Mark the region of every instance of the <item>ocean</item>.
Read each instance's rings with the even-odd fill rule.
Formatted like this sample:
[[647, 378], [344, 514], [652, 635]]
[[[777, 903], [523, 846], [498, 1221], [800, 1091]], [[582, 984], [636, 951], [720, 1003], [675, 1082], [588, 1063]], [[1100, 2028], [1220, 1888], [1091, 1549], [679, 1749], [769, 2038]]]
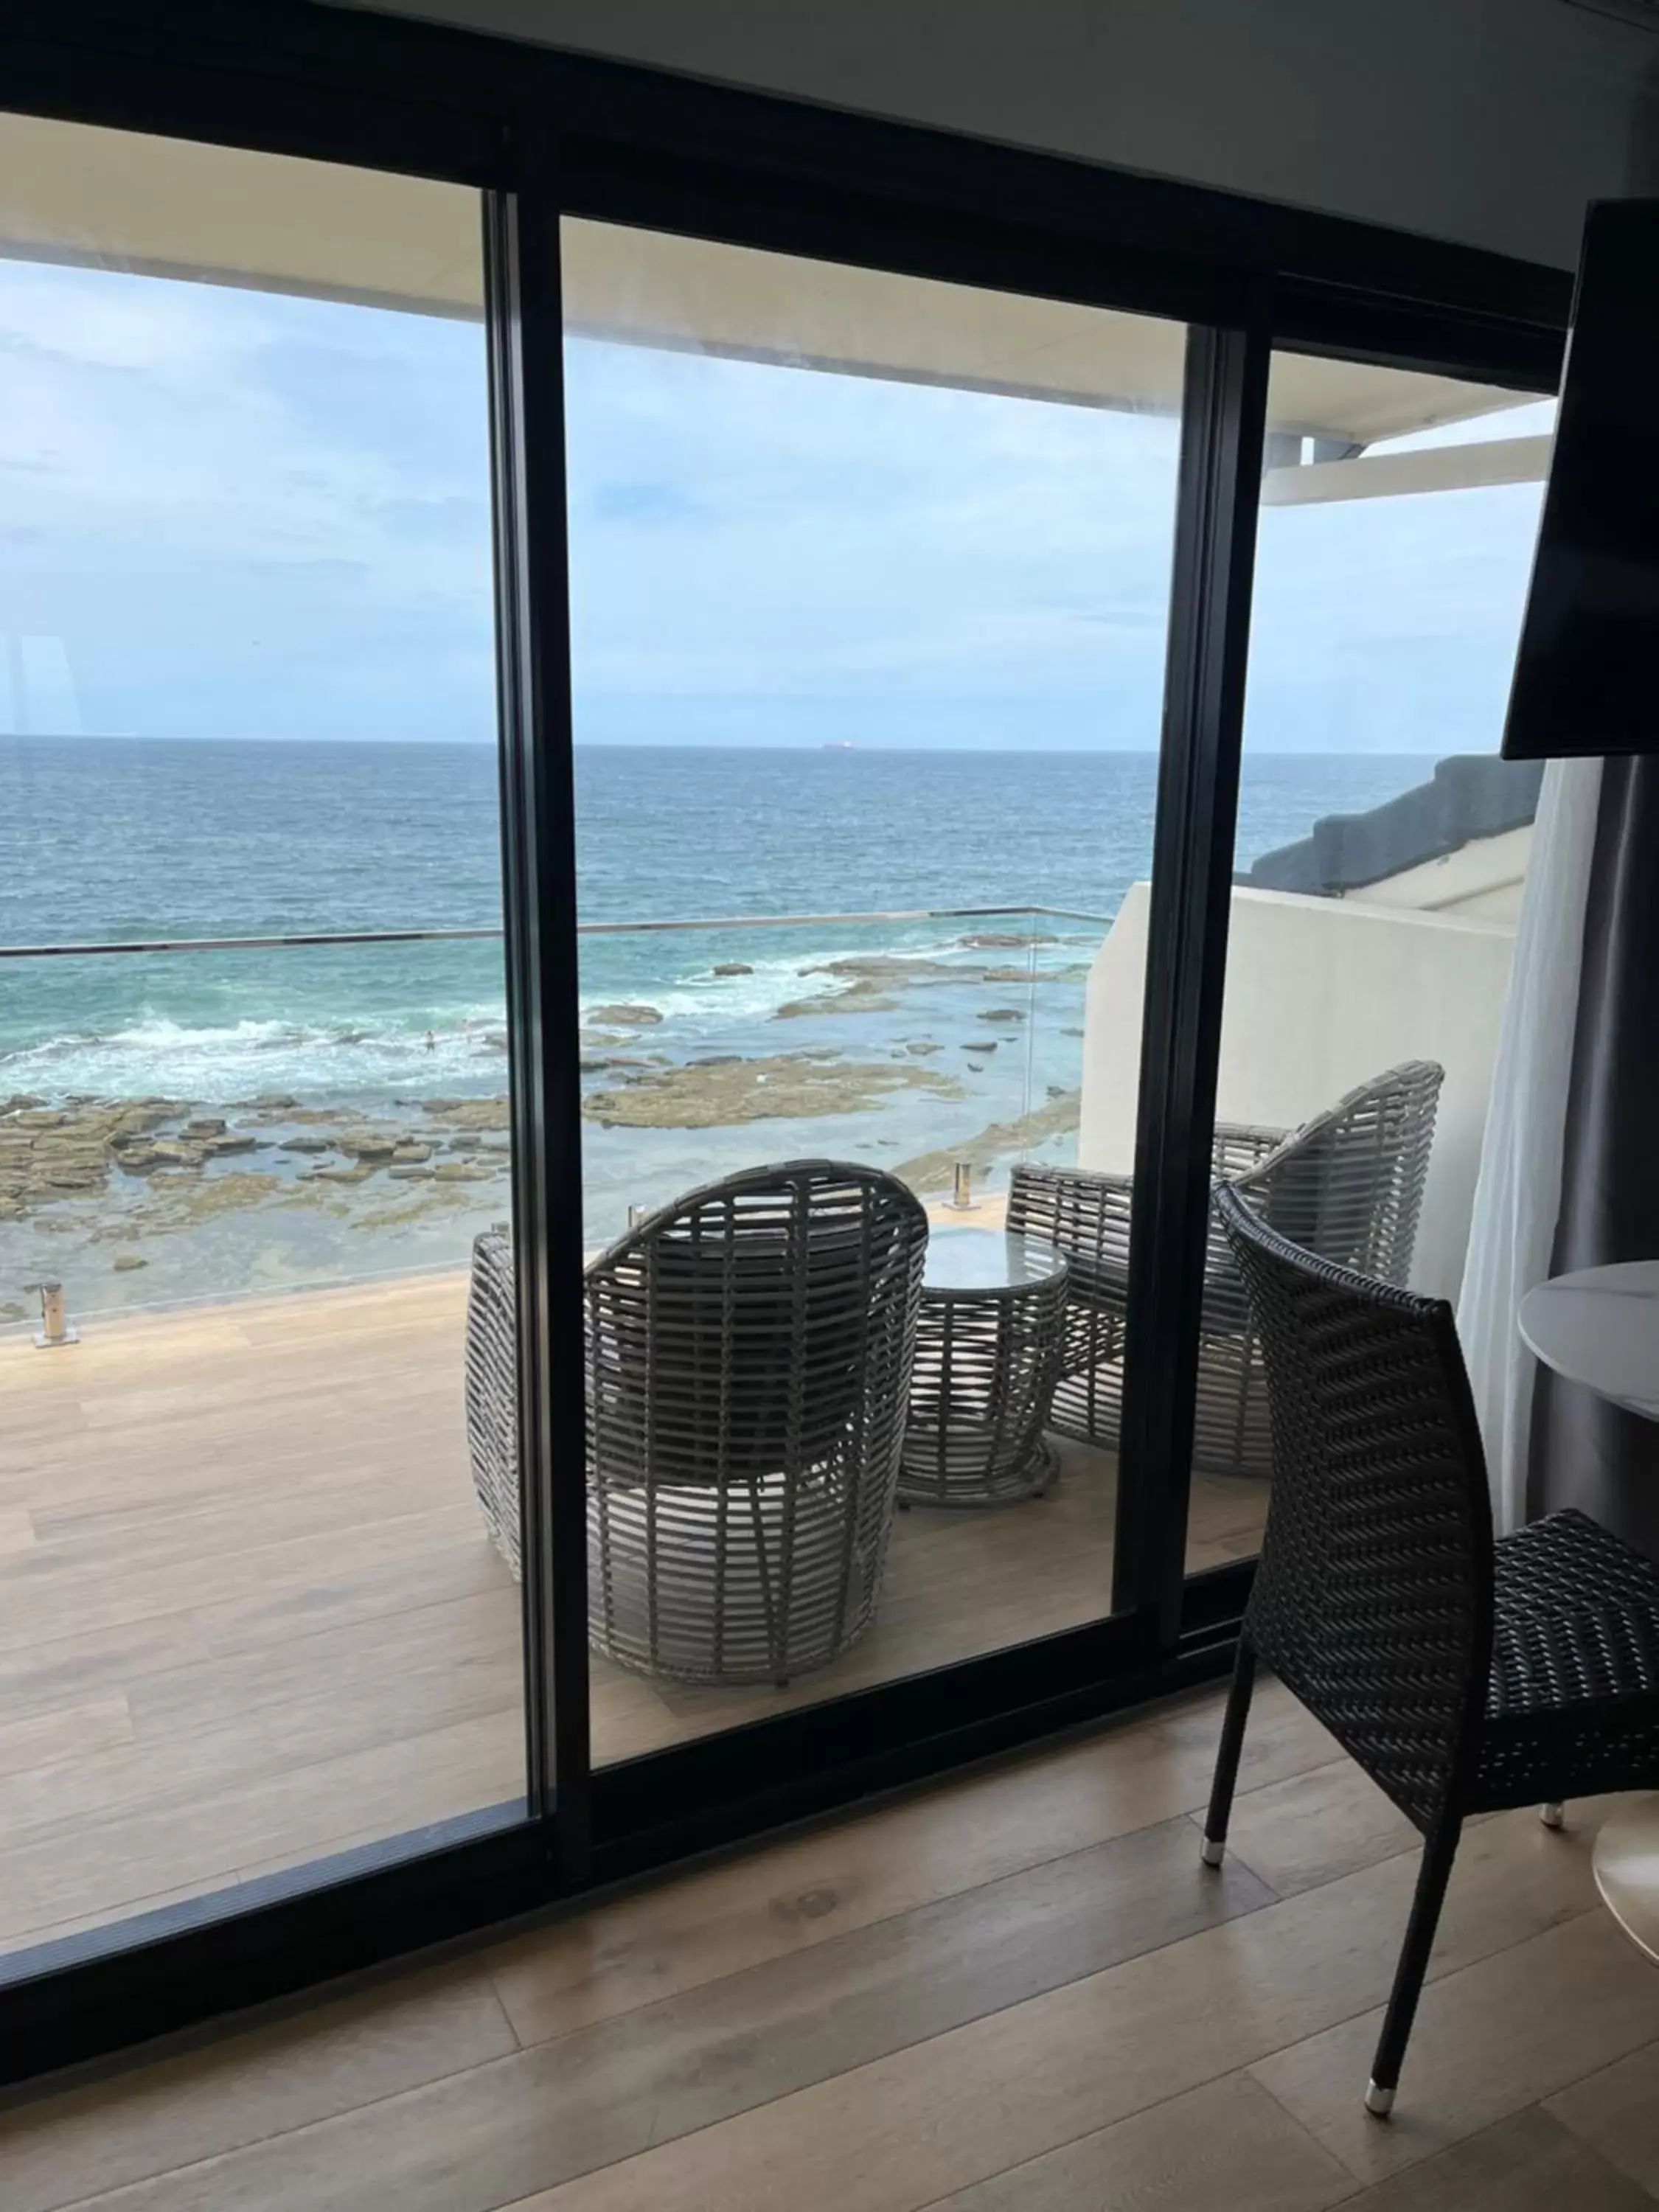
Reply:
[[[744, 1162], [821, 1150], [903, 1165], [957, 1146], [1063, 1152], [1079, 1071], [1083, 973], [1127, 888], [1150, 867], [1156, 762], [1147, 754], [612, 748], [578, 752], [579, 902], [584, 924], [1042, 904], [1088, 919], [886, 921], [588, 934], [581, 942], [587, 1232], [597, 1243], [622, 1228], [629, 1203], [654, 1203]], [[488, 1105], [506, 1090], [501, 941], [458, 943], [11, 960], [0, 963], [0, 1103], [23, 1099], [0, 1124], [0, 1322], [21, 1316], [24, 1283], [57, 1273], [82, 1311], [459, 1262], [476, 1227], [506, 1208], [505, 1138]], [[489, 748], [461, 745], [0, 738], [0, 941], [8, 946], [416, 928], [494, 928], [501, 918], [496, 763]], [[1320, 816], [1364, 810], [1427, 775], [1425, 758], [1247, 756], [1237, 865], [1304, 834]], [[397, 1182], [371, 1143], [415, 1148]]]

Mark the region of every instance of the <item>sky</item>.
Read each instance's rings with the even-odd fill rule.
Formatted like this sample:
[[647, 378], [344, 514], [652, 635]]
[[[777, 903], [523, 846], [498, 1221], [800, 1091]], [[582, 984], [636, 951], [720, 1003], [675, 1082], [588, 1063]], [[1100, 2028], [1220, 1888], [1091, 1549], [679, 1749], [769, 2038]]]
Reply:
[[[1176, 455], [1173, 420], [576, 340], [566, 350], [576, 734], [585, 743], [1148, 749], [1157, 744]], [[485, 344], [477, 324], [109, 271], [0, 263], [0, 733], [490, 741], [495, 720]], [[1440, 753], [1495, 750], [1537, 515], [1539, 488], [1522, 486], [1263, 511], [1246, 742], [1266, 751]], [[1548, 427], [1532, 407], [1481, 426], [1486, 435]]]

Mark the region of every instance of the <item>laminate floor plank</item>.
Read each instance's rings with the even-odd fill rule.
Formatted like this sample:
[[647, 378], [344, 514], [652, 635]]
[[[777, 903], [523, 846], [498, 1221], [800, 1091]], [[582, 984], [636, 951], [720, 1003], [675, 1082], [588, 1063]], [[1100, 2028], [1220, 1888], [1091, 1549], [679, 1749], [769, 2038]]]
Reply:
[[1255, 2067], [1255, 2078], [1361, 2180], [1376, 2180], [1429, 2157], [1626, 2055], [1659, 2035], [1659, 1977], [1596, 1902], [1576, 1918], [1437, 1981], [1425, 1993], [1414, 2027], [1393, 2120], [1380, 2128], [1364, 2110], [1362, 2096], [1382, 2020], [1381, 2009], [1353, 2018]]
[[461, 1966], [405, 1976], [395, 1985], [311, 2007], [295, 2015], [56, 2096], [48, 2106], [26, 2106], [0, 2116], [0, 2201], [9, 2212], [46, 2212], [283, 2132], [509, 2053], [514, 2039], [483, 1972]]
[[1542, 2112], [1536, 2109], [1521, 2113], [1347, 2200], [1348, 2212], [1649, 2212], [1653, 2198]]
[[[1382, 1857], [1420, 1848], [1420, 1835], [1351, 1759], [1340, 1755], [1331, 1762], [1237, 1796], [1229, 1825], [1227, 1853], [1239, 1857], [1281, 1895], [1322, 1884]], [[1202, 1811], [1193, 1816], [1201, 1834]], [[1245, 1743], [1257, 1723], [1254, 1712]]]
[[1246, 2075], [1234, 2073], [935, 2202], [927, 2212], [1319, 2212], [1353, 2195], [1353, 2179]]
[[[1213, 1692], [1178, 1700], [1058, 1750], [1051, 1748], [907, 1796], [890, 1806], [651, 1884], [498, 1946], [490, 1957], [497, 1986], [522, 2042], [540, 2041], [707, 1982], [1142, 1829], [1173, 1821], [1208, 1791], [1218, 1722]], [[1243, 1790], [1328, 1759], [1331, 1738], [1278, 1685], [1266, 1685], [1240, 1771]], [[1176, 1867], [1197, 1862], [1196, 1840], [1167, 1828]]]
[[0, 1792], [6, 1787], [6, 1778], [30, 1778], [43, 1772], [52, 1776], [52, 1789], [63, 1765], [83, 1764], [113, 1747], [130, 1745], [135, 1734], [128, 1696], [119, 1693], [0, 1721]]
[[1659, 2197], [1659, 2043], [1654, 2041], [1545, 2100], [1544, 2110], [1656, 2197]]

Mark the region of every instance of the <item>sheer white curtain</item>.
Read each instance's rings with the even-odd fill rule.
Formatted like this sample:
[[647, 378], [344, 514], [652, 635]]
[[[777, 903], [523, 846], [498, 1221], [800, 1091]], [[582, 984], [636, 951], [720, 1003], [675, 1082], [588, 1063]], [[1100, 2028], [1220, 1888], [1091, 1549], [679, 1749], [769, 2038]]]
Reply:
[[1507, 999], [1500, 1030], [1458, 1313], [1458, 1324], [1487, 1456], [1496, 1526], [1501, 1534], [1524, 1522], [1534, 1366], [1518, 1336], [1516, 1316], [1521, 1297], [1548, 1273], [1560, 1200], [1565, 1130], [1583, 947], [1586, 896], [1594, 847], [1601, 763], [1592, 760], [1549, 763], [1543, 777]]

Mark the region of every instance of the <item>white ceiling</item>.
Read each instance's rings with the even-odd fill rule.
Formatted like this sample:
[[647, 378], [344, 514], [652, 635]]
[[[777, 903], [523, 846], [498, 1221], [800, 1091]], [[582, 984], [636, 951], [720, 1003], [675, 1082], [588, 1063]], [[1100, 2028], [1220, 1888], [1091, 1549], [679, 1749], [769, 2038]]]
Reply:
[[[9, 114], [0, 118], [0, 252], [465, 315], [482, 313], [481, 215], [476, 194], [452, 185]], [[1180, 402], [1183, 335], [1178, 326], [1141, 317], [608, 226], [574, 222], [564, 226], [564, 289], [572, 328], [621, 340], [1086, 404], [1174, 410]], [[1275, 363], [1271, 405], [1275, 428], [1357, 444], [1514, 404], [1513, 395], [1444, 379], [1284, 355]]]

